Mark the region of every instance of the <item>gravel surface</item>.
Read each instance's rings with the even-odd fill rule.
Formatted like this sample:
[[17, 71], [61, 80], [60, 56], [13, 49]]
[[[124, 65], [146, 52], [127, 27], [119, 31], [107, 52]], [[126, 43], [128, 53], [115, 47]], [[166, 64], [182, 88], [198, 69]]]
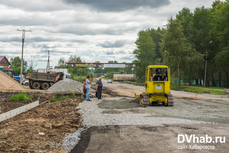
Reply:
[[[99, 108], [98, 104], [101, 103], [109, 101], [124, 99], [120, 98], [103, 98], [102, 100], [98, 100], [94, 98], [93, 97], [92, 101], [83, 101], [85, 102], [79, 104], [78, 108], [80, 108], [80, 112], [83, 116], [84, 122], [83, 120], [83, 125], [91, 126], [112, 125], [151, 125], [172, 124], [194, 124], [207, 123], [203, 121], [196, 121], [184, 119], [176, 118], [165, 117], [151, 112], [146, 108], [137, 107], [135, 108], [130, 108], [126, 109], [124, 105], [124, 109], [118, 108], [119, 109], [114, 108], [113, 107], [112, 103], [111, 105], [111, 109], [105, 108]], [[134, 99], [132, 98], [126, 98], [127, 102], [128, 100], [130, 101]], [[174, 109], [171, 106], [170, 109]], [[125, 103], [128, 105], [129, 102]]]
[[[68, 81], [62, 80], [58, 82], [51, 86], [48, 90], [51, 91], [74, 91], [72, 92], [77, 91], [82, 92], [83, 88], [83, 84], [81, 82], [77, 81]], [[93, 88], [92, 90], [91, 88], [91, 92], [94, 92]]]
[[[107, 97], [100, 100], [95, 98], [91, 98], [92, 101], [84, 101], [78, 105], [79, 111], [82, 114], [83, 120], [82, 124], [89, 127], [83, 131], [83, 134], [88, 131], [88, 135], [84, 136], [84, 140], [73, 149], [73, 153], [75, 148], [82, 148], [82, 146], [86, 146], [87, 150], [86, 152], [111, 152], [109, 148], [115, 148], [123, 143], [126, 145], [129, 140], [127, 142], [124, 138], [131, 136], [130, 140], [135, 140], [139, 137], [146, 140], [145, 142], [160, 142], [155, 146], [161, 146], [159, 145], [166, 142], [164, 141], [174, 137], [173, 143], [177, 141], [177, 133], [181, 132], [184, 133], [190, 133], [191, 129], [195, 134], [202, 133], [214, 133], [219, 132], [218, 135], [224, 134], [226, 130], [222, 131], [223, 127], [224, 126], [228, 128], [229, 120], [229, 103], [227, 99], [223, 97], [219, 97], [218, 95], [210, 95], [206, 94], [198, 95], [198, 100], [191, 100], [195, 98], [195, 94], [191, 93], [172, 91], [175, 98], [173, 107], [157, 106], [149, 106], [143, 109], [139, 104], [138, 99], [132, 98], [133, 94], [138, 92], [142, 92], [143, 87], [124, 84], [107, 84], [104, 80], [104, 87], [106, 87], [113, 91], [118, 96], [123, 95], [128, 97]], [[147, 138], [148, 132], [146, 135], [145, 131], [141, 134], [133, 136], [134, 134], [138, 134], [136, 127], [150, 132], [154, 131], [155, 126], [165, 126], [165, 128], [172, 128], [169, 130], [162, 128], [162, 132], [155, 131], [158, 136], [153, 135]], [[115, 142], [115, 134], [119, 133], [116, 131], [121, 131], [117, 138], [118, 139], [123, 133], [122, 128], [128, 129], [132, 128], [136, 128], [129, 134], [124, 136], [121, 140], [117, 140], [117, 145]], [[139, 150], [139, 144], [144, 141], [140, 140], [135, 145], [132, 141], [128, 150], [131, 148], [135, 148], [132, 150]], [[168, 151], [166, 152], [171, 152], [171, 141], [166, 144]], [[74, 137], [73, 135], [73, 142], [77, 139], [76, 143], [78, 143], [79, 133]], [[163, 132], [167, 138], [161, 138]], [[163, 148], [159, 147], [159, 152], [163, 152]], [[175, 148], [173, 152], [180, 152]], [[71, 142], [71, 136], [70, 138], [66, 142]], [[120, 148], [122, 152], [125, 146], [124, 146]], [[228, 150], [221, 147], [220, 150]], [[177, 143], [173, 145], [177, 148]], [[141, 151], [146, 151], [144, 147]], [[153, 139], [158, 137], [160, 140]], [[152, 149], [150, 144], [149, 150]], [[109, 136], [109, 128], [111, 132]], [[113, 152], [117, 152], [116, 148]], [[223, 126], [219, 123], [223, 123]], [[195, 125], [195, 127], [189, 127]], [[148, 127], [142, 127], [144, 126], [150, 126]], [[106, 148], [102, 148], [103, 145]], [[186, 99], [181, 99], [183, 97]]]
[[70, 134], [62, 140], [62, 141], [61, 145], [63, 150], [68, 150], [66, 151], [70, 152], [78, 142], [80, 140], [79, 136], [80, 137], [81, 132], [85, 130], [86, 129], [80, 128], [75, 132]]
[[147, 111], [148, 110], [153, 113], [159, 114], [165, 116], [169, 116], [177, 118], [188, 119], [202, 121], [218, 123], [229, 124], [229, 102], [225, 101], [202, 100], [183, 99], [175, 99], [174, 101], [174, 105], [172, 109], [169, 107], [147, 107]]

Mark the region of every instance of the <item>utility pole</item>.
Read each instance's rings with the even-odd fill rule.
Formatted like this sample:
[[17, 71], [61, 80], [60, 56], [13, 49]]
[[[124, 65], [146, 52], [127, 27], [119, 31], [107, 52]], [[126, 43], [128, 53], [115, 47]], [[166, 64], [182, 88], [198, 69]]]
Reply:
[[17, 29], [17, 31], [22, 31], [22, 49], [21, 60], [21, 64], [20, 77], [20, 84], [22, 84], [22, 78], [23, 64], [23, 56], [24, 42], [25, 36], [25, 32], [33, 32], [31, 30], [27, 30], [23, 29], [21, 30]]
[[207, 64], [208, 54], [208, 50], [206, 50], [205, 63], [205, 69], [204, 82], [204, 87], [206, 87], [206, 78], [207, 68]]
[[49, 68], [50, 70], [50, 50], [46, 50], [48, 51], [48, 60], [46, 70], [46, 72]]

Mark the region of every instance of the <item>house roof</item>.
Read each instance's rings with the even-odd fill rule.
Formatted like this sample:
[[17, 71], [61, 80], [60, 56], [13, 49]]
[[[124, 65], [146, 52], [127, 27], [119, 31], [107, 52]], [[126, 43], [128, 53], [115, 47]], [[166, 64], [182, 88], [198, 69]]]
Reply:
[[0, 56], [0, 62], [4, 57], [6, 56]]
[[4, 56], [0, 56], [0, 61], [1, 61], [5, 58], [9, 65], [11, 65], [7, 58]]

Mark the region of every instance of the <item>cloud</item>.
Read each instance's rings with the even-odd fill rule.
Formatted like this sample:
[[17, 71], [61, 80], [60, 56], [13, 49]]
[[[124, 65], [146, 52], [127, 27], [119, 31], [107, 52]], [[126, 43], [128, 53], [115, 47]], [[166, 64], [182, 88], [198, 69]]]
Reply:
[[37, 11], [51, 11], [67, 9], [71, 6], [66, 5], [66, 4], [59, 0], [16, 0], [18, 1], [12, 0], [1, 0], [1, 5], [3, 5], [7, 6], [11, 8], [18, 8], [22, 10]]
[[115, 50], [117, 51], [113, 50], [107, 50], [109, 51], [104, 51], [106, 55], [117, 55], [115, 56], [121, 55], [128, 54], [128, 51], [122, 50]]
[[115, 41], [107, 41], [103, 43], [99, 43], [98, 46], [100, 46], [104, 48], [119, 48], [124, 46], [126, 42], [125, 40], [117, 40]]
[[20, 51], [0, 51], [0, 55], [2, 56], [3, 54], [3, 56], [8, 55], [6, 56], [11, 55], [16, 55], [21, 53], [21, 49]]
[[0, 41], [3, 42], [21, 42], [22, 41], [21, 37], [17, 36], [11, 36], [13, 37], [1, 38], [0, 37]]
[[157, 8], [163, 6], [171, 4], [169, 0], [62, 0], [66, 2], [66, 3], [75, 4], [82, 4], [88, 6], [97, 10], [98, 11], [116, 12], [120, 11], [124, 11], [138, 8], [143, 7]]
[[[26, 36], [25, 41], [28, 42], [43, 42], [56, 41], [61, 39], [52, 39], [45, 37], [31, 37], [27, 38]], [[21, 36], [13, 36], [5, 38], [0, 38], [0, 41], [3, 42], [21, 42], [22, 40]]]
[[61, 33], [68, 33], [78, 35], [123, 35], [124, 33], [131, 32], [135, 32], [136, 28], [138, 28], [138, 26], [136, 25], [129, 25], [124, 22], [125, 23], [119, 24], [115, 24], [115, 23], [111, 25], [110, 24], [100, 23], [102, 24], [95, 23], [87, 24], [71, 24], [59, 26], [59, 27], [52, 31], [54, 33], [58, 32]]
[[106, 55], [114, 55], [116, 53], [113, 51], [108, 51], [107, 50]]
[[133, 61], [134, 57], [130, 55], [129, 56], [121, 57], [120, 60], [124, 60]]

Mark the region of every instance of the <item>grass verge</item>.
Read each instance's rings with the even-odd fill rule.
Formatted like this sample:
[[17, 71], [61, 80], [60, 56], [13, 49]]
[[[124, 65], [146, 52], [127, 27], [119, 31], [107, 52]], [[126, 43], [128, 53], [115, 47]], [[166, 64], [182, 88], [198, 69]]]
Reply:
[[12, 95], [10, 99], [8, 100], [15, 101], [19, 101], [32, 102], [32, 100], [26, 93], [20, 92], [20, 93], [16, 95]]
[[68, 98], [73, 99], [76, 97], [74, 93], [73, 92], [69, 92], [71, 93], [71, 95], [63, 96], [55, 95], [54, 98], [51, 99], [50, 102], [54, 102], [61, 101]]
[[88, 78], [85, 76], [79, 76], [73, 75], [73, 80], [76, 80], [82, 83], [86, 81], [85, 80]]
[[[200, 87], [196, 86], [189, 86], [181, 85], [181, 88], [177, 87], [178, 86], [174, 87], [171, 87], [172, 90], [183, 91], [191, 92], [192, 93], [196, 93], [200, 94], [201, 93], [205, 93], [219, 95], [224, 95], [228, 94], [223, 90], [226, 88], [214, 87], [210, 87], [206, 88], [199, 86]], [[123, 82], [126, 83], [136, 85], [144, 86], [144, 83], [135, 82], [125, 81]]]
[[202, 93], [214, 94], [219, 95], [226, 95], [226, 92], [222, 90], [211, 88], [196, 87], [188, 86], [181, 86], [180, 88], [178, 87], [173, 87], [171, 88], [172, 90], [185, 91], [193, 93], [199, 93], [197, 94]]

